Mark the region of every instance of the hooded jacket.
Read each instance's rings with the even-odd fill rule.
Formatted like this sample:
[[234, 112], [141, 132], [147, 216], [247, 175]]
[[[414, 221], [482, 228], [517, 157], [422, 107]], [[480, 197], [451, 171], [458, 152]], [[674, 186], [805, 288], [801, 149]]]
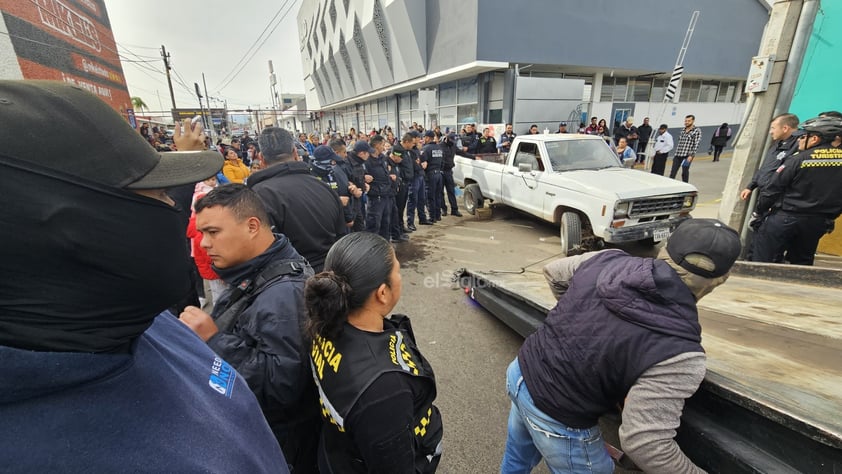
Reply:
[[291, 161], [274, 164], [252, 175], [247, 183], [259, 196], [266, 207], [275, 233], [283, 234], [288, 237], [294, 247], [310, 264], [316, 273], [322, 270], [328, 250], [346, 231], [343, 210], [337, 194], [332, 191], [327, 185], [311, 175], [309, 167], [305, 162]]
[[148, 330], [134, 340], [128, 353], [94, 354], [89, 353], [33, 351], [0, 346], [0, 355], [4, 368], [0, 373], [0, 426], [3, 430], [3, 446], [0, 450], [0, 464], [13, 472], [243, 472], [287, 473], [287, 466], [279, 448], [242, 377], [210, 349], [189, 329], [168, 312], [156, 318]]
[[524, 378], [537, 407], [555, 419], [573, 428], [588, 428], [596, 425], [600, 416], [608, 412], [625, 398], [631, 387], [645, 371], [654, 365], [683, 353], [703, 352], [695, 296], [674, 270], [663, 260], [633, 257], [618, 250], [602, 251], [581, 264], [574, 274], [568, 290], [548, 314], [543, 326], [527, 338], [518, 355]]

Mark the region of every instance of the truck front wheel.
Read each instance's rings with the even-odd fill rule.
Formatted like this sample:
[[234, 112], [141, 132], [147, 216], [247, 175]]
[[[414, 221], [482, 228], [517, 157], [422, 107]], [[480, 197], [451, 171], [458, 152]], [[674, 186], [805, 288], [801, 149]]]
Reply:
[[582, 253], [582, 233], [580, 216], [574, 212], [564, 212], [561, 217], [560, 234], [562, 252], [564, 256], [570, 256]]
[[482, 208], [484, 205], [484, 201], [479, 186], [476, 184], [470, 184], [465, 187], [463, 194], [465, 208], [470, 215], [475, 215], [478, 208]]

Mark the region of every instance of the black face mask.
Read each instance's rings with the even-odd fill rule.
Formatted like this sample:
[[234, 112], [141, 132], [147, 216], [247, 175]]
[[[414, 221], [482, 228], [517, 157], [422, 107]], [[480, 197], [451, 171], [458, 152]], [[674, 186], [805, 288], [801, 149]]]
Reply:
[[178, 211], [162, 202], [125, 191], [108, 187], [0, 156], [0, 163], [5, 165], [0, 176], [0, 186], [5, 202], [0, 211], [0, 345], [44, 351], [103, 352], [126, 352], [132, 341], [150, 326], [155, 316], [182, 297], [189, 290], [188, 257]]

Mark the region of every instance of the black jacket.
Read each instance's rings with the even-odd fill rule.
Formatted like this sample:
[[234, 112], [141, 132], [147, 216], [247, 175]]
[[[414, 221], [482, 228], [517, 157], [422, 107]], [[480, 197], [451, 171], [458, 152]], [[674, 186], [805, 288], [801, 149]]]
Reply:
[[453, 169], [455, 165], [454, 159], [456, 154], [471, 159], [475, 159], [474, 155], [465, 152], [460, 148], [456, 146], [456, 144], [448, 139], [443, 140], [440, 145], [443, 152], [442, 165], [442, 171], [449, 171]]
[[392, 178], [390, 177], [395, 172], [389, 170], [387, 161], [384, 156], [374, 156], [373, 153], [365, 163], [366, 174], [373, 176], [373, 181], [369, 183], [370, 187], [368, 194], [371, 197], [380, 197], [395, 196]]
[[402, 160], [398, 165], [398, 170], [401, 178], [404, 183], [411, 183], [414, 176], [414, 160], [415, 156], [413, 152], [402, 147], [401, 143], [396, 143], [393, 147], [391, 152], [393, 156], [399, 156]]
[[421, 161], [427, 163], [427, 166], [425, 170], [428, 175], [433, 172], [442, 170], [443, 158], [444, 153], [440, 145], [433, 142], [424, 145], [421, 152]]
[[[229, 286], [215, 305], [212, 316], [216, 319], [224, 312], [237, 286], [246, 279], [258, 285], [252, 292], [247, 304], [243, 307], [231, 328], [217, 333], [207, 341], [208, 345], [239, 372], [256, 396], [271, 426], [276, 428], [307, 416], [318, 423], [318, 414], [313, 381], [309, 372], [308, 349], [303, 342], [301, 329], [308, 319], [303, 297], [306, 280], [314, 273], [284, 235], [277, 235], [276, 240], [264, 253], [242, 264], [226, 269], [213, 268]], [[300, 272], [265, 280], [255, 278], [269, 263], [277, 261], [299, 261]]]
[[317, 273], [322, 270], [327, 253], [331, 247], [346, 231], [342, 207], [337, 195], [327, 185], [311, 175], [307, 164], [300, 161], [294, 161], [275, 164], [250, 176], [247, 184], [259, 195], [266, 207], [275, 232], [286, 235], [300, 254], [305, 257]]
[[751, 190], [758, 188], [764, 189], [777, 170], [787, 157], [798, 150], [798, 141], [796, 136], [790, 136], [789, 138], [775, 142], [765, 155], [763, 164], [755, 173], [747, 188]]
[[800, 215], [821, 216], [835, 220], [842, 212], [842, 195], [838, 187], [842, 180], [842, 150], [828, 144], [794, 153], [785, 160], [772, 176], [768, 184], [761, 192], [757, 208], [762, 211], [779, 206], [782, 211]]
[[497, 153], [497, 143], [495, 137], [479, 137], [479, 143], [476, 149], [476, 153]]
[[639, 137], [639, 142], [642, 144], [647, 144], [649, 141], [652, 134], [653, 128], [649, 125], [642, 125], [637, 128], [638, 133]]

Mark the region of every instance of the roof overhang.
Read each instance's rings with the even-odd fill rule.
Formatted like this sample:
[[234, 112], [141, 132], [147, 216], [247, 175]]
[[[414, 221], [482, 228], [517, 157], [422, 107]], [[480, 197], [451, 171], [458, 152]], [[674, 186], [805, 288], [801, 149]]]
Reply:
[[329, 110], [345, 106], [368, 101], [391, 95], [435, 85], [453, 80], [472, 76], [489, 71], [509, 68], [510, 64], [506, 62], [486, 61], [474, 61], [474, 62], [431, 74], [429, 74], [365, 94], [324, 106], [321, 110]]

